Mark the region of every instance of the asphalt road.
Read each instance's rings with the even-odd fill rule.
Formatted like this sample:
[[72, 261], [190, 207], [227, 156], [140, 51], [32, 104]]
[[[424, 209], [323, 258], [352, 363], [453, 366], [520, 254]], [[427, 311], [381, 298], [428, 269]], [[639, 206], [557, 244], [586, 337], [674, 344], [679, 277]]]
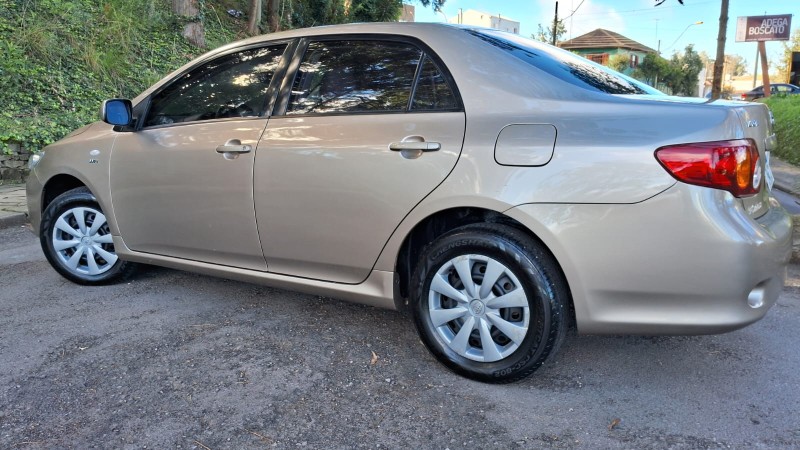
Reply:
[[773, 189], [772, 194], [789, 213], [793, 215], [797, 215], [800, 214], [800, 199], [792, 195], [777, 189]]
[[63, 280], [46, 264], [35, 238], [22, 228], [0, 230], [0, 448], [384, 448], [611, 448], [641, 449], [656, 448], [800, 448], [800, 345], [800, 269], [791, 267], [789, 286], [763, 321], [727, 335], [696, 337], [569, 337], [557, 359], [521, 383], [502, 386], [479, 384], [451, 374], [429, 355], [418, 340], [409, 320], [396, 313], [254, 285], [157, 268], [146, 269], [133, 282], [105, 287], [81, 287]]

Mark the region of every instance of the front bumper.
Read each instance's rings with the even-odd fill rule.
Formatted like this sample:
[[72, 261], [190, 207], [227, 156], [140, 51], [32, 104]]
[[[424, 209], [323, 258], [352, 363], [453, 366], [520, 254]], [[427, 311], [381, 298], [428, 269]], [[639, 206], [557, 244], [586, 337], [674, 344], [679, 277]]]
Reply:
[[28, 217], [31, 224], [31, 231], [38, 236], [41, 221], [42, 207], [41, 203], [42, 201], [43, 186], [38, 178], [35, 169], [31, 171], [31, 172], [26, 182], [26, 193], [28, 212]]
[[748, 325], [763, 317], [781, 293], [791, 252], [792, 218], [772, 199], [768, 212], [757, 219], [750, 218], [736, 199], [726, 192], [678, 183], [662, 194], [641, 203], [625, 205], [554, 205], [534, 204], [517, 206], [506, 213], [532, 229], [552, 251], [562, 266], [571, 288], [579, 332], [589, 334], [708, 334], [729, 331]]

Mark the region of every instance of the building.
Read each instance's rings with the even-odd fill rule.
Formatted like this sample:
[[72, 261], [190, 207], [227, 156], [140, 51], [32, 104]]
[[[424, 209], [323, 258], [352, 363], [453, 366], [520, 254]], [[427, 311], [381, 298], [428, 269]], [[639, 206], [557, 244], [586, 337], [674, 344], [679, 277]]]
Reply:
[[415, 9], [414, 5], [402, 4], [402, 10], [401, 15], [398, 21], [401, 22], [415, 22]]
[[456, 24], [464, 24], [492, 28], [517, 34], [519, 34], [520, 26], [520, 22], [499, 15], [493, 15], [483, 12], [470, 9], [466, 11], [459, 9], [459, 13], [454, 17], [449, 19], [448, 22]]
[[564, 49], [569, 50], [597, 63], [608, 65], [610, 58], [615, 55], [626, 55], [629, 61], [628, 68], [622, 72], [630, 75], [647, 54], [657, 54], [657, 51], [622, 35], [605, 29], [598, 29], [570, 40], [559, 43], [558, 46]]

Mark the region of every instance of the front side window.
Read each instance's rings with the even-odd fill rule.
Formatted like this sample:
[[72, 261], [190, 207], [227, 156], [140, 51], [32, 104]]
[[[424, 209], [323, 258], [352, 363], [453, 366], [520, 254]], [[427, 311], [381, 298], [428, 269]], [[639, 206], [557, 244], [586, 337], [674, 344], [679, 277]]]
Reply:
[[247, 50], [218, 58], [186, 74], [154, 96], [144, 124], [145, 127], [226, 118], [259, 116], [264, 112], [268, 88], [285, 49], [285, 44], [270, 47]]
[[422, 51], [411, 43], [350, 40], [346, 41], [322, 41], [310, 43], [294, 81], [287, 111], [288, 115], [297, 114], [353, 112], [404, 112], [408, 107], [417, 67], [422, 56]]

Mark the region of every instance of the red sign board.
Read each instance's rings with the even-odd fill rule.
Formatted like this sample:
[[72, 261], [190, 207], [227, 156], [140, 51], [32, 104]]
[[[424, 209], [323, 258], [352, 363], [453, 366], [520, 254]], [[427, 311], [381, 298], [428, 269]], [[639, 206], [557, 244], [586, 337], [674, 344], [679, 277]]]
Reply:
[[784, 15], [754, 16], [742, 17], [738, 17], [736, 35], [736, 42], [774, 41], [779, 40], [790, 40], [792, 14], [786, 14]]

